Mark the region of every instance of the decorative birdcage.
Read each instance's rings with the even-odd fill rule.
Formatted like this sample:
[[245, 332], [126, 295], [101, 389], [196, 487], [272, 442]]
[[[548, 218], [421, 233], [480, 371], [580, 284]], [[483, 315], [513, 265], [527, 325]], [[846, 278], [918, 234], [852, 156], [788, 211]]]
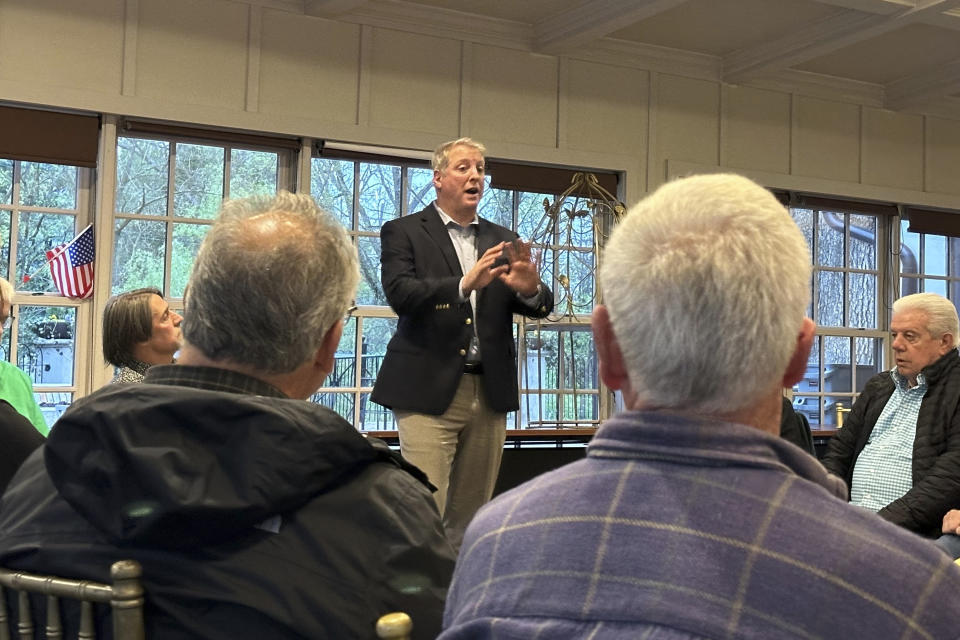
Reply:
[[523, 341], [527, 355], [522, 366], [521, 378], [524, 388], [535, 389], [558, 387], [557, 393], [524, 394], [522, 412], [530, 428], [595, 427], [599, 421], [599, 402], [605, 402], [596, 391], [580, 391], [598, 388], [596, 353], [589, 340], [590, 326], [583, 321], [601, 300], [597, 279], [597, 269], [606, 238], [625, 213], [625, 206], [599, 184], [597, 177], [590, 173], [578, 172], [573, 176], [570, 186], [552, 201], [548, 197], [543, 200], [544, 213], [530, 239], [531, 244], [539, 251], [541, 279], [549, 284], [554, 294], [554, 310], [547, 318], [523, 324]]
[[552, 202], [546, 197], [543, 202], [544, 213], [529, 241], [541, 250], [541, 272], [545, 281], [551, 284], [555, 300], [554, 311], [546, 320], [555, 321], [590, 313], [594, 305], [599, 303], [600, 294], [596, 282], [596, 272], [604, 241], [625, 213], [625, 206], [599, 184], [597, 177], [593, 173], [576, 172], [571, 181], [571, 185]]

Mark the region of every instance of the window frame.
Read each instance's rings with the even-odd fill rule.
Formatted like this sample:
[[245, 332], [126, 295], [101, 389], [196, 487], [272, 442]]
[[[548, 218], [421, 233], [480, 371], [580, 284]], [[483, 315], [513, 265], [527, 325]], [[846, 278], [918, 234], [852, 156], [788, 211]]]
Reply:
[[[831, 429], [842, 423], [843, 417], [855, 401], [865, 381], [859, 374], [857, 339], [879, 341], [880, 348], [873, 347], [877, 373], [885, 371], [890, 361], [889, 312], [891, 299], [888, 284], [890, 246], [895, 216], [886, 215], [882, 210], [872, 213], [859, 206], [845, 210], [841, 203], [838, 207], [817, 204], [790, 206], [791, 217], [795, 217], [795, 211], [810, 211], [812, 225], [809, 246], [811, 257], [811, 303], [809, 314], [817, 323], [816, 335], [807, 368], [817, 367], [816, 391], [798, 389], [808, 378], [795, 385], [792, 400], [795, 410], [808, 398], [814, 399], [817, 407], [815, 418], [808, 409], [803, 412], [808, 418], [814, 431]], [[850, 276], [855, 274], [871, 275], [875, 278], [875, 309], [876, 327], [851, 327], [851, 297]], [[873, 218], [876, 231], [873, 244], [875, 268], [871, 269], [851, 266], [852, 241], [851, 220], [853, 216], [867, 216]], [[843, 277], [842, 326], [821, 324], [819, 314], [822, 290], [820, 277], [821, 273], [839, 273]], [[827, 390], [826, 341], [834, 339], [849, 340], [849, 390]], [[843, 217], [842, 265], [821, 265], [819, 259], [821, 214]], [[832, 401], [834, 415], [828, 415], [828, 405]], [[809, 364], [815, 358], [816, 365]]]
[[[93, 202], [94, 170], [76, 165], [64, 165], [76, 169], [76, 197], [75, 208], [71, 210], [20, 204], [22, 165], [25, 161], [32, 164], [51, 164], [24, 160], [8, 159], [13, 162], [13, 171], [10, 204], [0, 203], [0, 212], [9, 212], [10, 219], [8, 260], [6, 266], [9, 279], [15, 290], [10, 310], [14, 317], [10, 328], [3, 333], [5, 342], [9, 331], [10, 350], [4, 355], [8, 361], [17, 366], [19, 352], [18, 337], [23, 307], [67, 307], [75, 309], [75, 321], [73, 329], [72, 384], [50, 384], [32, 383], [35, 398], [44, 394], [70, 394], [71, 403], [92, 391], [90, 377], [87, 373], [91, 367], [92, 353], [92, 329], [94, 314], [91, 304], [83, 304], [84, 300], [72, 299], [51, 291], [39, 292], [27, 291], [21, 288], [23, 274], [17, 272], [17, 260], [19, 249], [19, 214], [26, 212], [50, 213], [56, 215], [73, 215], [74, 224], [71, 239], [94, 221]], [[94, 278], [101, 262], [95, 257]]]
[[[135, 132], [117, 132], [113, 142], [114, 148], [112, 174], [114, 178], [110, 217], [110, 244], [111, 248], [109, 289], [112, 294], [116, 249], [116, 220], [139, 220], [165, 223], [163, 282], [142, 286], [157, 286], [163, 292], [164, 297], [174, 310], [182, 311], [183, 305], [182, 295], [175, 296], [171, 295], [174, 231], [177, 224], [213, 225], [214, 219], [191, 217], [175, 214], [176, 165], [177, 144], [197, 145], [222, 148], [224, 152], [222, 189], [224, 198], [230, 198], [230, 168], [232, 160], [231, 150], [238, 150], [277, 153], [277, 190], [295, 191], [297, 171], [297, 154], [289, 149], [225, 141], [215, 137], [205, 138], [199, 130], [197, 136], [186, 136], [157, 133]], [[117, 172], [119, 168], [118, 150], [121, 138], [162, 141], [168, 143], [166, 195], [166, 210], [164, 215], [118, 212], [116, 204]]]

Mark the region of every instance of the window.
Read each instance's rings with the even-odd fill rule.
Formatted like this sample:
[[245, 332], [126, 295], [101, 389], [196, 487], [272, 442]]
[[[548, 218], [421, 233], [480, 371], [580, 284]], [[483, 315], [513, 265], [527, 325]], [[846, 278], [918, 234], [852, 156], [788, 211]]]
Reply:
[[224, 198], [276, 193], [279, 187], [290, 188], [286, 183], [291, 155], [283, 150], [244, 148], [210, 142], [165, 138], [119, 137], [117, 143], [117, 172], [114, 227], [114, 255], [111, 290], [114, 294], [142, 287], [158, 287], [170, 298], [181, 298], [197, 251]]
[[48, 424], [52, 425], [81, 390], [78, 385], [78, 345], [76, 340], [80, 302], [63, 297], [55, 288], [47, 264], [46, 251], [71, 240], [87, 225], [90, 218], [87, 183], [90, 177], [88, 170], [72, 166], [0, 159], [0, 258], [4, 275], [16, 288], [12, 313], [16, 317], [9, 331], [4, 331], [0, 344], [5, 358], [27, 373], [34, 385], [35, 396]]
[[[478, 215], [518, 232], [521, 237], [535, 240], [544, 281], [552, 284], [559, 302], [561, 295], [556, 284], [560, 275], [570, 282], [570, 295], [562, 297], [572, 312], [558, 323], [515, 322], [522, 410], [508, 415], [508, 429], [595, 423], [599, 420], [599, 382], [589, 323], [594, 287], [594, 242], [592, 222], [575, 219], [570, 229], [547, 229], [544, 223], [544, 200], [553, 201], [556, 195], [492, 187], [488, 176]], [[391, 430], [397, 428], [391, 412], [368, 400], [389, 340], [396, 329], [396, 318], [386, 301], [380, 282], [380, 227], [391, 219], [419, 211], [433, 201], [432, 171], [425, 162], [376, 158], [362, 159], [323, 157], [312, 159], [311, 192], [319, 205], [335, 214], [347, 229], [358, 250], [361, 278], [356, 301], [358, 309], [347, 323], [337, 353], [335, 369], [313, 400], [334, 409], [362, 430]]]
[[794, 408], [805, 415], [812, 425], [835, 426], [838, 422], [838, 412], [850, 407], [868, 379], [881, 370], [887, 337], [886, 330], [885, 295], [881, 288], [882, 259], [884, 255], [878, 248], [885, 246], [887, 218], [863, 214], [846, 213], [814, 208], [792, 208], [791, 213], [807, 239], [813, 257], [812, 307], [808, 312], [818, 326], [805, 377], [794, 389]]
[[900, 296], [921, 292], [937, 293], [948, 298], [957, 305], [960, 300], [960, 238], [950, 237], [928, 233], [917, 233], [909, 230], [910, 222], [904, 219], [900, 225], [900, 246], [899, 251], [900, 273]]
[[386, 346], [396, 327], [396, 319], [388, 308], [380, 283], [380, 249], [379, 230], [383, 223], [401, 215], [403, 164], [314, 158], [311, 173], [311, 193], [321, 207], [337, 216], [346, 229], [357, 248], [361, 275], [356, 298], [357, 310], [346, 322], [336, 356], [334, 370], [312, 400], [333, 409], [361, 430], [395, 430], [395, 421], [390, 411], [368, 400], [386, 350]]

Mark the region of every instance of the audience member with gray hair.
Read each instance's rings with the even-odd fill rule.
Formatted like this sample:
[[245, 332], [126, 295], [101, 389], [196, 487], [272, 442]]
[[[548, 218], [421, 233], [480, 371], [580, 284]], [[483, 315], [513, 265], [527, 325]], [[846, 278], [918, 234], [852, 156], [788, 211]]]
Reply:
[[467, 530], [447, 602], [443, 639], [526, 638], [811, 638], [881, 639], [955, 637], [960, 599], [932, 595], [960, 593], [960, 569], [928, 542], [846, 502], [846, 486], [806, 452], [778, 437], [783, 390], [803, 378], [816, 327], [804, 314], [809, 302], [810, 258], [802, 233], [772, 194], [741, 176], [712, 175], [687, 178], [666, 184], [631, 209], [609, 239], [599, 271], [604, 303], [594, 309], [593, 328], [601, 378], [609, 388], [621, 390], [627, 410], [602, 424], [590, 444], [586, 458], [543, 475], [504, 494], [482, 509]]
[[133, 558], [143, 564], [148, 638], [357, 638], [370, 636], [379, 616], [399, 609], [414, 617], [416, 638], [433, 638], [439, 630], [444, 598], [454, 559], [424, 475], [378, 440], [365, 438], [332, 410], [306, 401], [332, 370], [345, 312], [351, 304], [359, 277], [356, 253], [343, 227], [305, 195], [282, 194], [227, 202], [206, 237], [195, 262], [185, 302], [184, 344], [177, 364], [151, 366], [141, 385], [111, 385], [74, 403], [62, 417], [43, 454], [30, 457], [8, 490], [0, 514], [0, 561], [6, 567], [107, 580], [111, 558]]
[[169, 308], [160, 290], [150, 287], [125, 292], [112, 297], [106, 302], [102, 326], [103, 352], [105, 361], [116, 368], [112, 383], [142, 383], [146, 371], [155, 364], [171, 364], [182, 343], [180, 326], [183, 317]]
[[849, 486], [851, 503], [874, 511], [889, 521], [926, 536], [940, 535], [944, 514], [960, 503], [960, 357], [957, 350], [957, 338], [960, 333], [957, 310], [951, 301], [935, 293], [919, 293], [906, 296], [894, 302], [891, 328], [895, 367], [870, 379], [853, 405], [844, 425], [830, 441], [824, 459], [826, 468], [844, 479]]

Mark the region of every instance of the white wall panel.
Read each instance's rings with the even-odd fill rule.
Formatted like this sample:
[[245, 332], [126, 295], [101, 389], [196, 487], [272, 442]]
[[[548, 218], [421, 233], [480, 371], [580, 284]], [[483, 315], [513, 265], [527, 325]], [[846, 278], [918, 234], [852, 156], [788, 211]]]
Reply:
[[[925, 187], [927, 191], [951, 194], [960, 194], [960, 121], [947, 120], [930, 116], [927, 120], [926, 137], [926, 183]], [[960, 208], [959, 202], [956, 208]]]
[[866, 107], [863, 109], [862, 172], [862, 180], [866, 184], [923, 190], [923, 116], [906, 114]]
[[465, 120], [463, 133], [485, 142], [499, 140], [549, 147], [556, 147], [557, 117], [557, 58], [490, 46], [474, 45], [468, 63], [469, 102], [463, 105]]
[[461, 57], [461, 45], [460, 41], [383, 29], [373, 29], [370, 51], [371, 58], [369, 67], [370, 81], [369, 125], [435, 133], [447, 138], [457, 138], [459, 133]]
[[647, 142], [649, 72], [622, 67], [612, 67], [595, 63], [571, 60], [568, 65], [565, 95], [566, 115], [561, 133], [567, 147], [592, 151], [613, 151], [617, 153], [645, 157]]
[[138, 50], [136, 60], [136, 95], [196, 105], [212, 106], [230, 109], [243, 109], [245, 104], [248, 25], [248, 7], [244, 4], [222, 0], [139, 0]]
[[656, 89], [657, 99], [656, 108], [656, 146], [655, 155], [657, 163], [655, 170], [658, 178], [662, 178], [664, 160], [680, 160], [708, 164], [717, 164], [719, 149], [719, 85], [713, 82], [659, 74]]
[[792, 134], [793, 146], [792, 173], [804, 176], [835, 179], [856, 183], [860, 182], [860, 106], [806, 97], [801, 97], [795, 101], [794, 125]]
[[357, 79], [359, 71], [360, 41], [360, 26], [334, 22], [279, 11], [265, 10], [263, 14], [260, 57], [260, 75], [259, 112], [266, 114], [282, 114], [353, 124], [357, 121], [358, 94]]
[[791, 96], [787, 93], [744, 87], [725, 86], [722, 91], [721, 164], [734, 169], [754, 169], [786, 174], [790, 172], [790, 148]]
[[0, 2], [0, 78], [18, 83], [45, 85], [56, 88], [68, 88], [107, 93], [119, 93], [122, 78], [124, 0], [87, 0], [65, 4], [62, 0], [21, 0]]

